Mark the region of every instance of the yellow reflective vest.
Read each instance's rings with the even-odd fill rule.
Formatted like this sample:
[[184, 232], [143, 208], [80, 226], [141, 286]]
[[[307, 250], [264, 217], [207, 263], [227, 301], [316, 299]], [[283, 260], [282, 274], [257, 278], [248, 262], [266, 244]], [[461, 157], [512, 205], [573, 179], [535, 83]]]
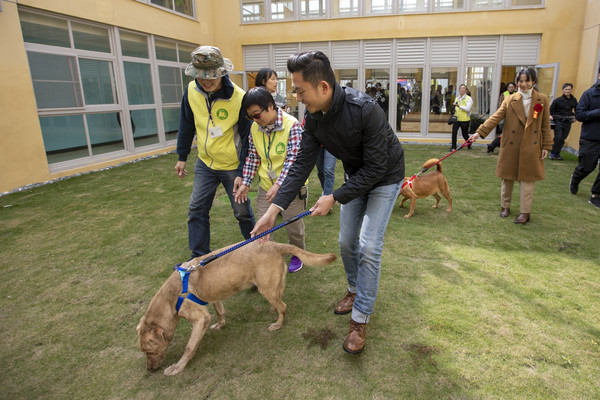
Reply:
[[[458, 122], [470, 121], [470, 112], [467, 112], [461, 109], [457, 106], [455, 110], [456, 110], [456, 114]], [[465, 94], [464, 98], [457, 97], [456, 100], [458, 101], [458, 105], [461, 107], [466, 107], [467, 105], [467, 99], [470, 99], [471, 97]]]
[[[257, 152], [260, 158], [260, 164], [258, 168], [258, 173], [260, 180], [260, 186], [267, 192], [277, 180], [280, 175], [284, 165], [287, 154], [287, 147], [291, 128], [298, 121], [292, 116], [282, 111], [282, 126], [272, 132], [270, 136], [260, 130], [258, 125], [255, 121], [251, 127], [250, 132]], [[273, 170], [278, 178], [273, 179], [269, 178], [268, 171]]]
[[238, 130], [238, 120], [244, 91], [232, 82], [234, 89], [232, 97], [228, 99], [215, 99], [210, 103], [205, 93], [198, 89], [193, 79], [188, 86], [188, 100], [194, 115], [197, 139], [198, 157], [210, 168], [216, 170], [236, 170], [239, 165], [238, 151], [241, 140]]

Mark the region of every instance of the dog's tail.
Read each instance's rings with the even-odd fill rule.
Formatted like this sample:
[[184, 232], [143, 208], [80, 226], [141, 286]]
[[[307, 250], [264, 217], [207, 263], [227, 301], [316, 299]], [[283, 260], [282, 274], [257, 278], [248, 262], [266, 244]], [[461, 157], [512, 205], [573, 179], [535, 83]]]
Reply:
[[429, 168], [435, 164], [437, 163], [437, 171], [442, 172], [442, 166], [438, 159], [434, 158], [428, 160], [423, 164], [422, 169]]
[[282, 243], [280, 247], [281, 251], [281, 254], [293, 255], [299, 258], [304, 264], [312, 266], [323, 266], [331, 263], [335, 261], [337, 257], [334, 253], [323, 254], [319, 254], [306, 251], [295, 246], [290, 244], [284, 244]]

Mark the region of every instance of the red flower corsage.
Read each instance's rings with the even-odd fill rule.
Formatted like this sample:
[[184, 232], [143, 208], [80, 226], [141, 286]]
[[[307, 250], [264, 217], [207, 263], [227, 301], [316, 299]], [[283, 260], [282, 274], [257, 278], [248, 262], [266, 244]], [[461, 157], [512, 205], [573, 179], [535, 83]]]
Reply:
[[542, 111], [543, 109], [543, 105], [540, 103], [536, 103], [534, 107], [534, 111], [533, 118], [536, 119], [537, 119], [538, 115], [538, 113]]

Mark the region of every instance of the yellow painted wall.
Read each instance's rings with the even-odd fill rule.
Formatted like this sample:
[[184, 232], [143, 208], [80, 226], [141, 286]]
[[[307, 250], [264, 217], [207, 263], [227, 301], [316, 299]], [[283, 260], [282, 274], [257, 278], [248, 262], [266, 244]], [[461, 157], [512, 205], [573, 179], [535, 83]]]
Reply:
[[56, 13], [129, 29], [193, 43], [198, 43], [206, 41], [212, 41], [213, 21], [211, 16], [214, 1], [208, 0], [196, 0], [197, 21], [190, 18], [182, 17], [159, 8], [132, 0], [19, 0], [19, 5], [31, 7]]
[[[597, 80], [598, 66], [597, 62], [600, 49], [600, 1], [596, 0], [587, 0], [586, 5], [585, 18], [578, 36], [581, 38], [580, 43], [580, 52], [581, 56], [578, 63], [576, 76], [571, 82], [575, 84], [573, 94], [579, 100], [583, 92], [592, 86], [592, 85]], [[566, 145], [578, 149], [581, 124], [577, 122], [573, 124], [571, 133], [566, 141]]]
[[41, 182], [49, 179], [48, 167], [43, 143], [29, 67], [22, 37], [16, 4], [8, 2], [3, 2], [0, 14], [0, 37], [4, 38], [0, 43], [0, 106], [0, 193], [28, 183]]

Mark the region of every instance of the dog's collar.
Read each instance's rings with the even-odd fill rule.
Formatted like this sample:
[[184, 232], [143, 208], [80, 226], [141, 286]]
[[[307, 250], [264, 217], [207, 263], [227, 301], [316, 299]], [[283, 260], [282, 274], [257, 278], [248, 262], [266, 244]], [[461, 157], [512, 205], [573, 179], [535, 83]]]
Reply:
[[413, 175], [412, 177], [407, 180], [405, 180], [401, 187], [401, 189], [408, 185], [411, 190], [413, 187], [412, 181], [415, 179], [417, 175]]
[[185, 268], [180, 268], [181, 263], [175, 267], [179, 273], [182, 281], [182, 290], [181, 294], [186, 296], [179, 296], [177, 300], [176, 306], [176, 310], [178, 313], [184, 300], [187, 299], [192, 301], [200, 305], [207, 305], [208, 303], [202, 300], [197, 297], [192, 293], [188, 291], [188, 286], [189, 276], [191, 271]]

